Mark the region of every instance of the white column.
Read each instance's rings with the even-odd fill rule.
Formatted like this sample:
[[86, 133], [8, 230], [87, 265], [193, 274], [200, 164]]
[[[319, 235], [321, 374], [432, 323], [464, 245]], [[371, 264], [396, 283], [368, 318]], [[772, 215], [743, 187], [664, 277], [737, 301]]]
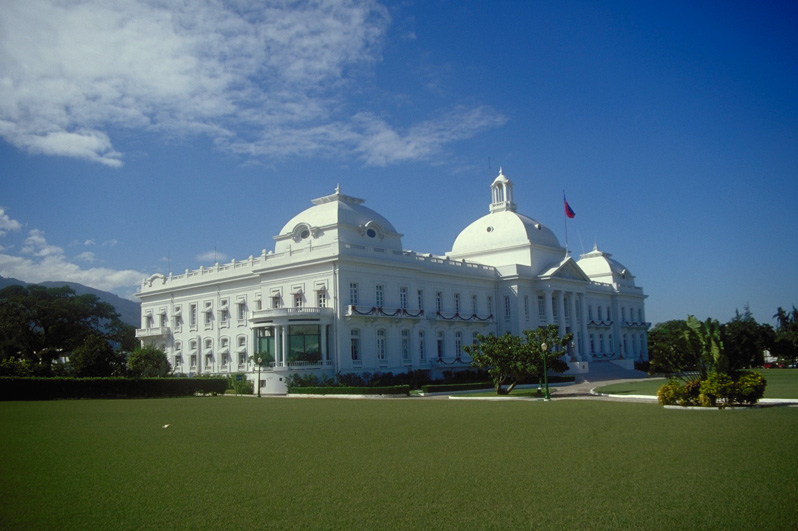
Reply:
[[558, 310], [559, 314], [558, 323], [558, 332], [560, 337], [563, 337], [565, 334], [565, 315], [564, 292], [561, 290], [557, 292]]
[[327, 332], [328, 324], [322, 324], [320, 328], [321, 357], [322, 367], [326, 366], [327, 356]]
[[578, 361], [581, 359], [578, 338], [576, 312], [576, 292], [570, 292], [568, 297], [569, 307], [570, 328], [573, 335], [573, 340], [572, 340], [574, 347], [572, 352], [574, 359]]
[[581, 294], [580, 300], [581, 306], [581, 319], [580, 326], [582, 334], [583, 354], [583, 360], [587, 361], [590, 359], [589, 344], [589, 338], [587, 326], [587, 306], [585, 294]]
[[552, 289], [544, 290], [545, 305], [546, 319], [546, 324], [553, 323], [553, 314], [552, 293]]
[[283, 325], [279, 328], [281, 328], [281, 347], [282, 367], [288, 367], [287, 360], [287, 346], [288, 342], [287, 339], [288, 325]]

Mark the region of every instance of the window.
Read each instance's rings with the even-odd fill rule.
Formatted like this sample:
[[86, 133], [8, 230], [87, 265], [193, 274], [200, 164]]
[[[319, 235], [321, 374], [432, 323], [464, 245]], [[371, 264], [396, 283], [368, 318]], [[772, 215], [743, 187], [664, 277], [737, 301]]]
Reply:
[[460, 306], [460, 294], [455, 292], [454, 296], [454, 300], [455, 314], [459, 314], [461, 309]]
[[256, 307], [256, 311], [258, 311], [262, 310], [262, 301], [261, 299], [257, 299], [255, 302]]
[[424, 291], [419, 289], [420, 290], [417, 290], [418, 305], [418, 309], [419, 311], [423, 311], [424, 307], [423, 300]]
[[244, 302], [239, 302], [237, 305], [237, 311], [238, 321], [242, 321], [246, 319], [246, 303]]
[[204, 346], [205, 350], [212, 350], [213, 342], [213, 340], [211, 339], [206, 339], [204, 343]]
[[211, 303], [205, 303], [204, 312], [203, 312], [205, 316], [204, 319], [204, 323], [206, 327], [208, 327], [212, 325], [213, 316], [212, 315], [212, 307]]
[[591, 354], [595, 354], [596, 353], [595, 346], [595, 341], [594, 334], [590, 334], [590, 350]]
[[303, 304], [303, 294], [300, 292], [294, 294], [294, 307], [298, 308], [302, 308]]
[[322, 290], [318, 290], [320, 291], [317, 291], [317, 304], [319, 308], [326, 308], [327, 304], [327, 302], [326, 291]]
[[543, 296], [538, 296], [538, 313], [539, 317], [544, 318], [545, 318], [546, 314], [545, 305], [545, 300]]
[[471, 296], [472, 308], [472, 314], [476, 315], [478, 312], [478, 298], [476, 294], [475, 294]]
[[524, 295], [524, 314], [526, 319], [529, 319], [529, 299], [528, 295]]
[[213, 363], [213, 355], [211, 354], [206, 354], [205, 359], [205, 367], [207, 368], [211, 368]]
[[426, 359], [425, 342], [425, 335], [424, 331], [419, 331], [418, 334], [419, 359], [419, 362], [423, 363]]
[[191, 304], [190, 306], [189, 319], [189, 323], [191, 327], [196, 327], [197, 325], [197, 305], [195, 304]]
[[182, 322], [181, 313], [181, 307], [177, 306], [176, 308], [175, 306], [175, 313], [173, 316], [173, 325], [175, 329], [179, 332], [181, 327]]
[[621, 319], [622, 321], [626, 321], [626, 309], [627, 308], [623, 307], [621, 309]]
[[158, 325], [161, 327], [166, 327], [167, 325], [167, 317], [166, 313], [161, 313], [159, 317], [160, 324]]
[[602, 310], [602, 306], [598, 306], [597, 309], [597, 317], [599, 321], [600, 321], [604, 320], [602, 318], [603, 311]]
[[553, 317], [556, 321], [557, 320], [559, 316], [559, 301], [555, 298], [552, 302], [552, 307]]
[[442, 292], [438, 291], [437, 293], [436, 291], [436, 312], [440, 313], [442, 310]]
[[360, 361], [360, 333], [358, 329], [353, 329], [350, 333], [350, 343], [351, 359], [354, 361]]
[[349, 286], [349, 304], [353, 306], [359, 304], [358, 299], [358, 284], [353, 282]]
[[272, 308], [280, 308], [281, 306], [281, 298], [279, 294], [277, 294], [272, 296]]
[[246, 353], [239, 353], [238, 356], [238, 363], [239, 367], [242, 367], [246, 365], [247, 356]]
[[190, 357], [190, 366], [192, 369], [196, 369], [197, 365], [197, 356], [196, 354], [192, 354]]
[[478, 342], [478, 332], [474, 331], [472, 334], [472, 344], [477, 344]]
[[402, 358], [403, 362], [408, 363], [410, 360], [410, 334], [409, 330], [401, 330], [401, 348]]
[[504, 296], [505, 318], [509, 318], [511, 315], [511, 303], [509, 294]]
[[226, 367], [228, 366], [229, 358], [229, 354], [227, 353], [223, 353], [222, 356], [222, 367]]
[[[570, 306], [568, 302], [564, 300], [563, 314], [567, 320], [570, 316], [570, 309], [569, 311]], [[570, 301], [570, 296], [569, 299]]]
[[377, 329], [377, 354], [378, 360], [386, 360], [386, 333], [384, 329]]
[[376, 306], [381, 309], [384, 305], [384, 285], [380, 284], [376, 285]]
[[588, 305], [588, 320], [592, 321], [593, 319], [593, 309], [592, 305]]
[[220, 320], [222, 325], [226, 325], [230, 322], [229, 321], [230, 314], [226, 306], [220, 310]]
[[178, 354], [174, 356], [174, 363], [175, 371], [182, 366], [182, 356]]
[[487, 299], [487, 309], [490, 316], [493, 316], [493, 300], [492, 296], [488, 296]]
[[455, 356], [459, 358], [462, 353], [462, 333], [461, 331], [457, 331], [456, 333], [455, 331]]
[[604, 336], [603, 334], [599, 334], [599, 351], [603, 354], [605, 350], [604, 345]]
[[408, 305], [408, 289], [405, 287], [400, 287], [399, 293], [400, 297], [400, 309], [405, 310], [407, 309]]
[[607, 321], [611, 321], [612, 320], [610, 308], [609, 306], [607, 309]]
[[442, 331], [438, 331], [436, 335], [437, 356], [439, 360], [443, 359], [445, 350], [444, 336]]

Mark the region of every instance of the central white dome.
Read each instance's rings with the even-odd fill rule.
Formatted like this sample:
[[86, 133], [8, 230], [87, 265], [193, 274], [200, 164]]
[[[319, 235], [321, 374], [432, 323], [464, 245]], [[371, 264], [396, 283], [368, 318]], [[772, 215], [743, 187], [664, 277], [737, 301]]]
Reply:
[[492, 202], [490, 206], [490, 213], [471, 223], [455, 239], [451, 252], [446, 255], [453, 259], [464, 259], [495, 266], [518, 264], [532, 267], [536, 271], [542, 272], [552, 264], [559, 263], [565, 252], [554, 233], [541, 223], [531, 218], [517, 213], [512, 194], [512, 182], [501, 171], [491, 186]]

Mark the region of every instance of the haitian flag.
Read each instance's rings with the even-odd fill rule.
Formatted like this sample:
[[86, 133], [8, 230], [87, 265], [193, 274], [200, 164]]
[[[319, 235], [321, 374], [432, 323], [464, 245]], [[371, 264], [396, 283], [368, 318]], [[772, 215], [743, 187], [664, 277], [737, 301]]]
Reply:
[[573, 218], [575, 217], [575, 213], [570, 206], [566, 199], [565, 194], [563, 194], [563, 198], [565, 214], [568, 218]]

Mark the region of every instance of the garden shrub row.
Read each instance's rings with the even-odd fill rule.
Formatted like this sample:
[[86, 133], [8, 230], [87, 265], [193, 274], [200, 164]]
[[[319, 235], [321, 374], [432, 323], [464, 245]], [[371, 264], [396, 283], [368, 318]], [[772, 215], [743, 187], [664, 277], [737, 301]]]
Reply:
[[660, 388], [657, 393], [659, 403], [663, 405], [718, 407], [737, 405], [753, 405], [763, 397], [767, 382], [761, 374], [754, 372], [743, 372], [735, 374], [713, 373], [704, 380], [691, 380], [683, 384], [676, 380], [671, 380]]
[[422, 386], [420, 390], [424, 393], [442, 393], [460, 391], [466, 391], [490, 389], [494, 389], [494, 384], [491, 382], [483, 382], [479, 383], [471, 383], [449, 384], [431, 384]]
[[409, 396], [410, 390], [410, 385], [399, 385], [395, 386], [375, 387], [352, 387], [348, 386], [326, 387], [293, 387], [289, 388], [289, 394], [306, 394], [329, 395], [402, 395]]
[[0, 400], [6, 401], [17, 400], [42, 400], [98, 398], [141, 398], [191, 396], [197, 394], [224, 394], [228, 384], [226, 378], [143, 378], [139, 379], [127, 378], [30, 378], [2, 377], [0, 381]]

